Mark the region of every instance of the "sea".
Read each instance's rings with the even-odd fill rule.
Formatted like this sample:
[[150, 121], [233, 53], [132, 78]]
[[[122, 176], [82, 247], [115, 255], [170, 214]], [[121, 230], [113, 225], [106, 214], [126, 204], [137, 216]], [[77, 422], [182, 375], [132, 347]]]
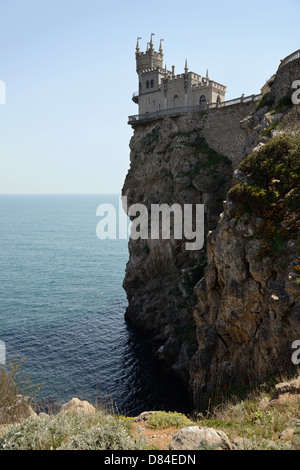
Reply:
[[116, 222], [118, 222], [119, 195], [0, 195], [0, 341], [4, 342], [6, 350], [6, 364], [0, 367], [9, 368], [11, 363], [20, 364], [21, 378], [38, 387], [36, 401], [41, 404], [53, 403], [61, 405], [74, 397], [100, 406], [104, 405], [126, 416], [135, 416], [144, 411], [159, 410], [188, 412], [188, 397], [181, 385], [176, 379], [164, 373], [154, 361], [146, 338], [125, 321], [127, 299], [122, 284], [128, 259], [128, 240], [123, 237], [100, 239], [97, 235], [97, 226], [100, 219], [96, 211], [100, 205], [109, 204], [116, 208]]

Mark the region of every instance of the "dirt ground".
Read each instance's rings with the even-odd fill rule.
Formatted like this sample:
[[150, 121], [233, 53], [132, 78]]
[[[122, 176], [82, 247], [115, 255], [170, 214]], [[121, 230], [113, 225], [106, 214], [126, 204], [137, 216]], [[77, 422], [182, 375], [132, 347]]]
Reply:
[[141, 437], [145, 439], [149, 447], [153, 449], [162, 450], [169, 450], [169, 446], [170, 442], [175, 434], [180, 430], [176, 427], [172, 427], [164, 429], [151, 429], [147, 427], [143, 422], [143, 424], [139, 423], [135, 423], [134, 428], [133, 435], [136, 437]]

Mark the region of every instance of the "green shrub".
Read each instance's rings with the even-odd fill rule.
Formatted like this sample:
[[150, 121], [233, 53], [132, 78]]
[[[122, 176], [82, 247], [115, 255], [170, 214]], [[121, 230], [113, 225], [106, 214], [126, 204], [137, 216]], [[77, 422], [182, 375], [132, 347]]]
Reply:
[[98, 424], [86, 430], [75, 436], [71, 437], [69, 441], [61, 445], [58, 450], [133, 450], [142, 450], [145, 446], [145, 442], [141, 439], [139, 439], [134, 442], [131, 438], [124, 425], [121, 421], [113, 418], [109, 418], [106, 424], [102, 425]]
[[299, 231], [300, 219], [299, 207], [300, 203], [300, 140], [298, 136], [282, 135], [271, 140], [265, 145], [245, 159], [240, 166], [240, 170], [247, 178], [247, 183], [236, 184], [229, 192], [229, 197], [234, 204], [234, 208], [231, 212], [231, 218], [235, 216], [236, 220], [245, 213], [251, 213], [263, 219], [257, 230], [256, 237], [265, 240], [255, 257], [259, 260], [266, 256], [277, 252], [284, 248], [287, 240], [292, 239], [297, 239]]
[[260, 187], [256, 185], [252, 185], [245, 183], [239, 183], [232, 188], [229, 192], [229, 196], [231, 200], [235, 203], [238, 211], [247, 212], [260, 212], [263, 208], [268, 206], [269, 202], [268, 193], [265, 189]]
[[274, 181], [276, 179], [276, 188], [279, 192], [279, 196], [284, 196], [292, 189], [300, 184], [300, 139], [292, 136], [284, 135], [272, 139], [265, 145], [245, 159], [240, 166], [240, 170], [251, 179], [253, 183], [269, 191], [273, 191]]
[[0, 439], [0, 450], [61, 450], [65, 449], [74, 450], [78, 449], [87, 450], [132, 450], [141, 448], [144, 443], [140, 438], [135, 442], [130, 438], [131, 421], [111, 416], [102, 411], [100, 411], [94, 414], [88, 415], [82, 414], [72, 415], [65, 413], [55, 416], [51, 416], [43, 418], [30, 418], [19, 424], [14, 424], [6, 429]]
[[293, 107], [293, 104], [290, 96], [288, 95], [286, 95], [277, 102], [272, 108], [273, 111], [275, 111], [275, 113], [283, 113], [287, 111], [289, 109]]
[[184, 414], [176, 412], [171, 412], [159, 411], [152, 414], [149, 419], [148, 422], [149, 427], [153, 429], [173, 427], [179, 427], [177, 428], [188, 426], [192, 424], [192, 423]]
[[55, 416], [51, 416], [43, 418], [30, 418], [21, 423], [9, 426], [0, 438], [0, 450], [55, 450], [62, 445], [63, 442], [68, 440], [70, 436], [80, 432], [86, 428], [95, 424], [95, 420], [102, 421], [105, 423], [105, 415], [102, 413], [95, 415], [81, 415], [83, 414], [74, 415], [64, 414]]
[[290, 211], [295, 212], [299, 211], [300, 205], [300, 187], [296, 188], [295, 188], [288, 193], [285, 198], [285, 202]]
[[269, 93], [265, 93], [259, 101], [256, 107], [254, 112], [256, 112], [260, 109], [266, 106], [269, 107], [271, 107], [274, 103], [274, 99], [271, 94], [271, 92], [267, 92]]
[[300, 141], [299, 137], [284, 135], [272, 139], [265, 145], [249, 156], [241, 163], [240, 168], [242, 172], [248, 179], [248, 183], [240, 183], [233, 187], [229, 192], [230, 199], [235, 202], [237, 207], [242, 214], [249, 211], [262, 216], [262, 211], [274, 204], [280, 204], [284, 206], [290, 211], [298, 212], [299, 204], [300, 170]]

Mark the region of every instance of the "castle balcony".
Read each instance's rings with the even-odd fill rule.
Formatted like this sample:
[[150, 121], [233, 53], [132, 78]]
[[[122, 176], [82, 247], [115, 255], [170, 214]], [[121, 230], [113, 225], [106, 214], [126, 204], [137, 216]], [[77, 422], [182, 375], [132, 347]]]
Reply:
[[300, 50], [298, 50], [288, 56], [283, 60], [281, 62], [279, 66], [279, 68], [280, 68], [293, 61], [300, 59]]
[[157, 111], [151, 112], [147, 112], [143, 114], [129, 116], [128, 120], [128, 124], [134, 128], [140, 125], [166, 117], [174, 117], [191, 113], [201, 113], [208, 112], [214, 109], [219, 110], [233, 106], [239, 106], [248, 103], [254, 103], [259, 101], [262, 96], [260, 93], [256, 95], [251, 95], [246, 97], [242, 96], [238, 98], [222, 102], [208, 103], [202, 106], [195, 106], [175, 107]]
[[132, 97], [132, 101], [137, 104], [138, 104], [139, 92], [134, 92]]

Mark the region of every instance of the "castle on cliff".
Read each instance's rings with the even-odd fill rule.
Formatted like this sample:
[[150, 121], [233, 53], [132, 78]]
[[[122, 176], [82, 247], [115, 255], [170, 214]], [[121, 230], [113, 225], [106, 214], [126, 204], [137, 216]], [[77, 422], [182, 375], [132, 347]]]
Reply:
[[138, 37], [136, 48], [136, 69], [139, 79], [139, 91], [133, 95], [133, 101], [139, 105], [139, 115], [169, 109], [199, 106], [200, 109], [205, 109], [209, 104], [214, 103], [218, 104], [225, 101], [226, 86], [223, 85], [210, 79], [207, 71], [205, 77], [188, 70], [187, 59], [185, 63], [184, 73], [175, 75], [175, 67], [172, 65], [172, 72], [163, 66], [163, 55], [162, 40], [160, 41], [159, 52], [155, 51], [153, 41], [153, 32], [145, 52], [141, 52]]

